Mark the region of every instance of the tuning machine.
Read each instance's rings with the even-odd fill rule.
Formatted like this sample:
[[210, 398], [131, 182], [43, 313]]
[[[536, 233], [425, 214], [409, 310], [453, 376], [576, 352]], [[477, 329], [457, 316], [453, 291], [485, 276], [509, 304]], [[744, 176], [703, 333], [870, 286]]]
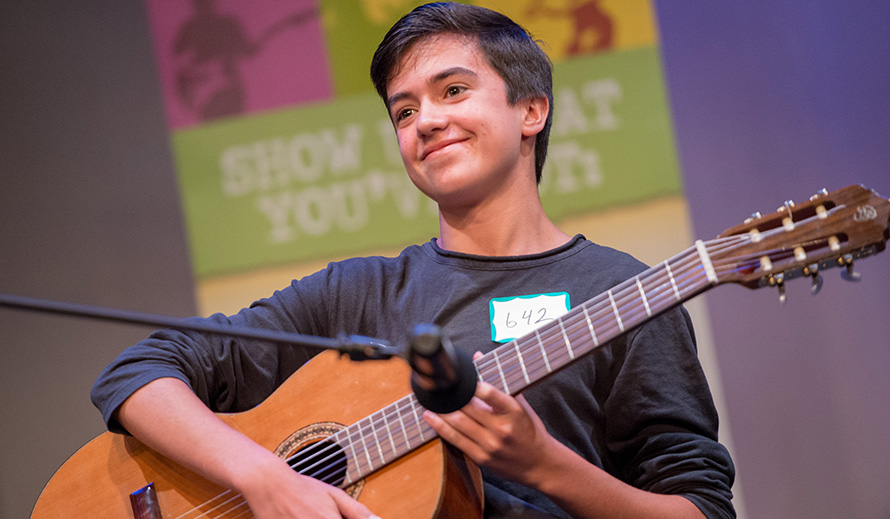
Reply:
[[784, 273], [779, 273], [770, 276], [768, 280], [769, 285], [772, 286], [777, 287], [779, 292], [779, 298], [780, 304], [784, 304], [787, 298], [786, 295], [785, 281], [785, 277]]
[[823, 279], [819, 271], [819, 267], [818, 263], [813, 263], [806, 267], [803, 272], [812, 278], [812, 283], [810, 291], [812, 295], [817, 295], [821, 291], [823, 284]]
[[838, 259], [838, 265], [846, 268], [841, 271], [841, 276], [844, 280], [852, 282], [857, 282], [861, 280], [861, 275], [853, 270], [853, 258], [852, 254], [846, 254]]

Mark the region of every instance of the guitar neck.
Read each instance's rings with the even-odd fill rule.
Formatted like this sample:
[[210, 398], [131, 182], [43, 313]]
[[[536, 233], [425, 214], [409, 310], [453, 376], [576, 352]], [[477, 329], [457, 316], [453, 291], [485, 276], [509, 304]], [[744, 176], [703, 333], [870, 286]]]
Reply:
[[[514, 395], [630, 329], [704, 291], [718, 282], [705, 245], [700, 240], [696, 245], [597, 296], [528, 334], [492, 350], [475, 361], [479, 379], [491, 384], [508, 394]], [[405, 397], [349, 426], [330, 437], [352, 462], [348, 464], [343, 485], [347, 487], [438, 436], [422, 418], [424, 410], [412, 393]]]

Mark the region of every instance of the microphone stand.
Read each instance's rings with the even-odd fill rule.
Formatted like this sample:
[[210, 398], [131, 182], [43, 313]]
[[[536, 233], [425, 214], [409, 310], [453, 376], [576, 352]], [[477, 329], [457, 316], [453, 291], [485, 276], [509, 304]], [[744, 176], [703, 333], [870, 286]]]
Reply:
[[128, 311], [103, 307], [62, 302], [0, 293], [0, 306], [23, 310], [29, 310], [73, 316], [165, 328], [195, 331], [220, 335], [240, 337], [322, 349], [333, 349], [353, 360], [375, 360], [386, 359], [402, 354], [402, 349], [383, 340], [361, 336], [342, 333], [335, 339], [306, 335], [275, 330], [233, 326], [223, 326], [209, 323], [189, 322], [183, 319], [162, 315]]

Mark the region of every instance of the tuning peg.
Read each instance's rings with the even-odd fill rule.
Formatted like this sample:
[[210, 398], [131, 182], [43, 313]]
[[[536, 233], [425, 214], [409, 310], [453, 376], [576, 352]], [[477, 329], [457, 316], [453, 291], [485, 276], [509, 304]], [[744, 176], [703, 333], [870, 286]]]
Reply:
[[853, 265], [854, 264], [850, 263], [846, 265], [846, 269], [841, 272], [841, 276], [844, 280], [852, 282], [857, 282], [861, 280], [861, 275], [853, 270]]
[[775, 210], [778, 212], [785, 210], [791, 215], [792, 209], [795, 205], [795, 204], [793, 200], [786, 200], [783, 205], [779, 207]]
[[823, 279], [819, 271], [819, 266], [817, 263], [813, 263], [804, 269], [804, 274], [809, 275], [812, 279], [811, 294], [816, 295], [820, 292], [823, 285]]
[[853, 258], [851, 254], [846, 254], [838, 259], [838, 264], [841, 266], [846, 266], [845, 270], [841, 271], [841, 276], [844, 280], [852, 282], [857, 282], [861, 280], [861, 275], [853, 270]]
[[795, 229], [795, 225], [792, 218], [793, 214], [792, 209], [795, 205], [792, 200], [788, 200], [784, 202], [784, 206], [777, 209], [777, 211], [781, 211], [784, 209], [786, 210], [788, 215], [782, 219], [782, 224], [786, 231], [791, 232]]
[[750, 217], [746, 218], [744, 221], [745, 224], [748, 224], [754, 221], [754, 220], [762, 218], [762, 214], [758, 211], [753, 213], [752, 213]]
[[813, 283], [811, 287], [811, 295], [817, 295], [821, 291], [823, 284], [823, 279], [821, 275], [817, 273], [812, 276]]
[[817, 193], [810, 197], [809, 201], [814, 201], [824, 196], [828, 196], [828, 192], [827, 189], [823, 188], [822, 189], [817, 192]]
[[783, 273], [779, 273], [769, 278], [769, 284], [778, 288], [779, 294], [779, 298], [780, 304], [784, 304], [786, 301], [786, 293]]
[[861, 275], [853, 270], [853, 266], [851, 262], [850, 264], [846, 265], [846, 269], [841, 272], [841, 276], [844, 280], [852, 282], [857, 282], [861, 280]]

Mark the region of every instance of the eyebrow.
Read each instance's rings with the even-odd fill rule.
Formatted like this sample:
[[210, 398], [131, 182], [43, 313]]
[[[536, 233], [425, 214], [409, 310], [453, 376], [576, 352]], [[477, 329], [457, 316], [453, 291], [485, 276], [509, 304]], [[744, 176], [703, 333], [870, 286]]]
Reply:
[[[429, 79], [428, 84], [434, 84], [443, 80], [456, 75], [463, 75], [475, 78], [479, 75], [472, 70], [465, 67], [456, 66], [444, 70], [436, 74]], [[388, 106], [391, 106], [402, 99], [411, 95], [407, 92], [398, 92], [388, 98]]]

